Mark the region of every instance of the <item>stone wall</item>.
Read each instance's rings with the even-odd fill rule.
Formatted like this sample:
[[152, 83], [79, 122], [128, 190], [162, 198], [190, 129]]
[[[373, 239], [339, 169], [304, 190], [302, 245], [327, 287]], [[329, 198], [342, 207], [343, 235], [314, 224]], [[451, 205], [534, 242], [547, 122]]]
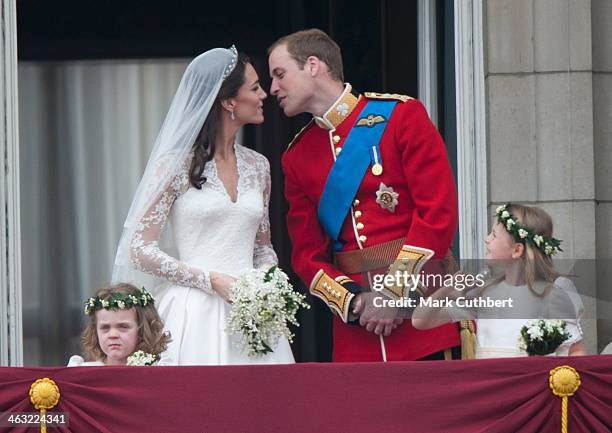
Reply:
[[[562, 259], [599, 259], [612, 251], [611, 219], [612, 215], [612, 182], [609, 174], [612, 170], [611, 132], [612, 76], [609, 71], [612, 65], [612, 3], [608, 0], [484, 0], [485, 83], [486, 87], [489, 196], [490, 214], [498, 204], [513, 201], [541, 206], [551, 214], [555, 223], [555, 236], [564, 240]], [[600, 331], [595, 320], [596, 298], [612, 290], [603, 284], [602, 275], [597, 280], [593, 266], [591, 271], [581, 279], [579, 288], [589, 294], [584, 298], [586, 311], [584, 323], [587, 347], [592, 354], [598, 350], [597, 336], [601, 334], [599, 346], [612, 339], [604, 321], [599, 322]]]
[[604, 318], [598, 322], [599, 346], [600, 351], [607, 343], [612, 342], [612, 289], [611, 283], [612, 279], [612, 0], [592, 0], [592, 42], [593, 64], [593, 107], [595, 170], [595, 197], [597, 202], [596, 219], [597, 255], [601, 264], [598, 269], [599, 292], [598, 297], [602, 300], [598, 309], [598, 316]]

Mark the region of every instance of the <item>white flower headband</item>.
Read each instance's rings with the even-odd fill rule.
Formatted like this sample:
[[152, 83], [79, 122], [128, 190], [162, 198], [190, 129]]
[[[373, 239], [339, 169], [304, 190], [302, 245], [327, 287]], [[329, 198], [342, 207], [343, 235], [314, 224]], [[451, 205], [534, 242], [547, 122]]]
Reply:
[[154, 297], [143, 287], [137, 295], [117, 293], [112, 293], [109, 298], [102, 299], [98, 296], [92, 297], [85, 302], [84, 313], [87, 315], [91, 315], [96, 311], [101, 309], [112, 310], [126, 310], [138, 306], [144, 307], [150, 304], [154, 304]]
[[507, 231], [512, 235], [517, 242], [525, 243], [525, 241], [545, 254], [551, 256], [563, 250], [559, 247], [562, 241], [555, 238], [549, 238], [539, 234], [534, 233], [532, 229], [527, 226], [522, 226], [518, 224], [517, 220], [507, 209], [512, 205], [508, 202], [507, 204], [497, 207], [496, 212], [499, 223], [504, 226]]

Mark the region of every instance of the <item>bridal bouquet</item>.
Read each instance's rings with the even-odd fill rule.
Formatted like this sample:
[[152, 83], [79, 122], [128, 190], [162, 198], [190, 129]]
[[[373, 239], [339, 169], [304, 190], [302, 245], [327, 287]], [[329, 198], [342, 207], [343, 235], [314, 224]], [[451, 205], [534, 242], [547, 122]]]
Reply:
[[570, 338], [570, 333], [566, 329], [566, 323], [562, 320], [546, 320], [540, 319], [538, 320], [530, 320], [520, 329], [519, 345], [519, 349], [524, 350], [530, 356], [538, 355], [541, 356], [554, 353], [559, 346]]
[[135, 352], [127, 358], [127, 365], [134, 366], [151, 366], [156, 364], [159, 360], [159, 356], [155, 355], [140, 350]]
[[295, 316], [300, 307], [311, 308], [305, 301], [305, 296], [293, 290], [286, 274], [275, 265], [266, 272], [254, 269], [244, 274], [232, 284], [233, 293], [231, 299], [232, 306], [227, 321], [228, 329], [231, 334], [236, 337], [236, 342], [239, 348], [247, 351], [250, 357], [257, 357], [273, 351], [280, 337], [284, 335], [291, 343], [293, 335], [287, 324], [299, 325]]

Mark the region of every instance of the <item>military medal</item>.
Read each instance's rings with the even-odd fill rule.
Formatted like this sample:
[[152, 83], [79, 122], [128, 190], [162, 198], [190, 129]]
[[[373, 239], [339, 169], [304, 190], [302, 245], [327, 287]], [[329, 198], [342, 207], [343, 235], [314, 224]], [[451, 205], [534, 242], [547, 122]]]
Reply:
[[381, 181], [378, 191], [376, 191], [376, 202], [380, 205], [382, 209], [385, 209], [392, 213], [396, 212], [395, 211], [395, 207], [398, 205], [399, 201], [398, 202], [399, 193], [395, 192], [392, 187], [388, 187], [383, 183]]
[[382, 164], [380, 163], [378, 155], [377, 146], [372, 146], [372, 166], [371, 170], [372, 174], [376, 176], [380, 176], [382, 174], [383, 170]]

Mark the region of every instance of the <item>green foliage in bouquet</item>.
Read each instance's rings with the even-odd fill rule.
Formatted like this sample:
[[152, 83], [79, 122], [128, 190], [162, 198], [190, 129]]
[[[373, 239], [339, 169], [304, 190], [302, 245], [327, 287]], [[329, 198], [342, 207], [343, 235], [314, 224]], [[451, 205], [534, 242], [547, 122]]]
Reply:
[[287, 325], [299, 326], [296, 315], [300, 307], [309, 308], [304, 295], [295, 291], [291, 285], [286, 274], [278, 266], [274, 266], [267, 271], [253, 270], [242, 275], [232, 286], [233, 293], [231, 298], [232, 308], [228, 317], [228, 330], [236, 339], [237, 346], [247, 351], [249, 356], [254, 357], [261, 356], [273, 351], [281, 335], [292, 341], [293, 334]]
[[539, 319], [537, 320], [532, 320], [522, 327], [520, 331], [519, 344], [519, 348], [525, 351], [530, 356], [544, 356], [555, 352], [559, 346], [570, 338], [570, 334], [567, 330], [565, 321], [561, 320], [547, 320]]

